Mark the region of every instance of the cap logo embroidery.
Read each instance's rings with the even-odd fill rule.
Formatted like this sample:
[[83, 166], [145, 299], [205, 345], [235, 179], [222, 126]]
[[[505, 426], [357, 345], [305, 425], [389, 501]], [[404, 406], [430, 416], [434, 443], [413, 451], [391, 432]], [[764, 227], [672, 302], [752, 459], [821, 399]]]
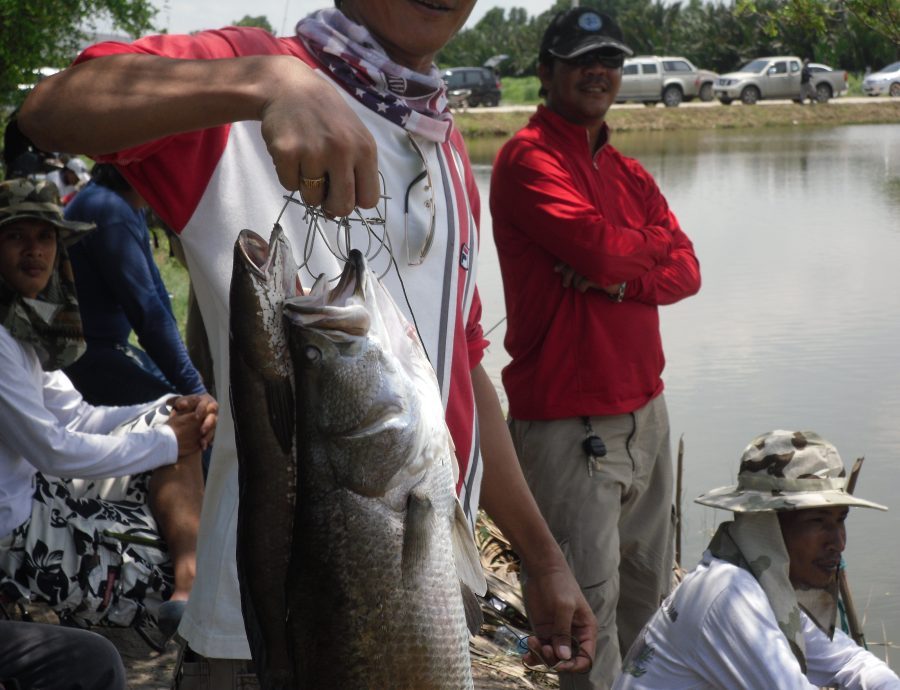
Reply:
[[599, 31], [602, 27], [603, 22], [600, 16], [592, 12], [588, 12], [581, 15], [578, 20], [578, 24], [580, 28], [586, 31], [593, 32]]

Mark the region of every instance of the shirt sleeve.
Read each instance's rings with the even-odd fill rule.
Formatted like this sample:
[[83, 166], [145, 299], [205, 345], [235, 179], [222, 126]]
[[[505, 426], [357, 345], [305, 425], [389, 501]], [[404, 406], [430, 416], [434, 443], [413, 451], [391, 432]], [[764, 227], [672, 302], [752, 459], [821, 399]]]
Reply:
[[[182, 133], [152, 141], [111, 154], [94, 156], [96, 160], [116, 164], [123, 175], [160, 216], [176, 233], [180, 233], [192, 216], [225, 149], [231, 125], [223, 125], [198, 131]], [[290, 52], [290, 44], [260, 29], [248, 27], [229, 27], [221, 30], [203, 32], [193, 35], [163, 35], [149, 36], [130, 43], [106, 42], [89, 47], [78, 56], [74, 64], [116, 55], [129, 54], [147, 55], [177, 59], [221, 59], [252, 55], [283, 54]]]
[[33, 373], [25, 366], [15, 341], [8, 337], [0, 340], [0, 434], [6, 447], [24, 458], [38, 470], [48, 474], [89, 479], [128, 475], [175, 462], [177, 458], [177, 443], [173, 430], [166, 425], [146, 432], [114, 437], [105, 434], [150, 406], [146, 405], [117, 408], [93, 407], [85, 403], [63, 372], [39, 373], [40, 381], [33, 379]]
[[818, 685], [836, 685], [847, 690], [900, 690], [900, 678], [882, 661], [870, 652], [856, 644], [853, 640], [841, 631], [836, 631], [833, 640], [829, 639], [808, 617], [804, 615], [804, 637], [805, 635], [809, 678]]
[[649, 224], [642, 227], [630, 227], [613, 223], [582, 193], [556, 154], [525, 141], [514, 141], [498, 161], [492, 176], [491, 210], [495, 217], [501, 216], [547, 253], [570, 266], [579, 274], [599, 285], [607, 285], [635, 279], [646, 273], [669, 254], [672, 239], [668, 227]]
[[779, 628], [762, 588], [728, 587], [716, 598], [704, 617], [694, 649], [701, 676], [713, 687], [754, 689], [763, 688], [777, 688], [781, 690], [818, 690], [804, 674], [785, 637]]

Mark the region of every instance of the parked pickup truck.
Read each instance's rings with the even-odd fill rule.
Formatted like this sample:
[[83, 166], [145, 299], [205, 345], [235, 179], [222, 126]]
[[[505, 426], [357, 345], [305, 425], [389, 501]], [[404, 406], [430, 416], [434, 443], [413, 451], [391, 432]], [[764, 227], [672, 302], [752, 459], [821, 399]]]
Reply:
[[622, 83], [617, 98], [617, 102], [640, 101], [651, 107], [661, 101], [668, 107], [678, 106], [682, 101], [689, 101], [696, 97], [706, 101], [713, 100], [713, 84], [717, 76], [714, 72], [698, 69], [689, 61], [682, 57], [639, 56], [626, 59], [623, 69]]
[[[738, 99], [744, 104], [751, 105], [762, 99], [791, 99], [797, 102], [801, 102], [801, 74], [802, 64], [800, 58], [791, 56], [759, 57], [734, 72], [720, 75], [714, 86], [715, 97], [723, 104], [727, 105]], [[846, 93], [848, 76], [845, 71], [835, 70], [825, 65], [810, 63], [813, 84], [818, 102], [825, 103], [832, 97]]]

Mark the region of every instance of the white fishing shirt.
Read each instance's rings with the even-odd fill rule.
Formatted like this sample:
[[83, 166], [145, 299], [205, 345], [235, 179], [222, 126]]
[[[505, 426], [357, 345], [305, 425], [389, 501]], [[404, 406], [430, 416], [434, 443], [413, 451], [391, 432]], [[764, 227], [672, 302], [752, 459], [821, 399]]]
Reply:
[[147, 404], [122, 407], [95, 407], [86, 403], [65, 374], [60, 371], [44, 372], [32, 346], [15, 340], [5, 328], [0, 325], [0, 538], [9, 534], [30, 516], [36, 471], [59, 477], [90, 479], [126, 476], [174, 463], [178, 455], [176, 435], [168, 425], [142, 432], [112, 437], [106, 434], [119, 425], [135, 417], [147, 408]]
[[845, 690], [899, 690], [900, 680], [885, 663], [855, 643], [844, 632], [836, 631], [832, 641], [801, 611], [808, 669], [805, 675], [779, 627], [763, 590], [750, 572], [711, 556], [708, 551], [699, 564], [670, 595], [645, 627], [623, 662], [623, 671], [612, 690], [690, 690], [741, 689], [816, 690], [823, 686], [838, 685]]
[[[229, 387], [229, 293], [235, 240], [242, 229], [251, 229], [267, 239], [286, 201], [257, 121], [250, 121], [164, 139], [101, 159], [116, 162], [130, 182], [180, 237], [207, 332], [214, 364], [215, 385], [221, 406], [201, 518], [196, 581], [179, 632], [199, 654], [217, 658], [251, 658], [242, 618], [235, 557], [238, 495], [238, 468], [233, 423], [227, 399]], [[386, 227], [403, 282], [392, 267], [383, 281], [407, 318], [416, 323], [441, 388], [446, 417], [461, 468], [456, 490], [471, 520], [477, 510], [481, 477], [475, 408], [469, 371], [480, 362], [485, 344], [480, 325], [481, 307], [476, 288], [478, 193], [463, 143], [457, 132], [448, 142], [436, 143], [416, 138], [426, 162], [416, 153], [405, 130], [376, 114], [336, 87], [376, 139], [379, 169], [385, 181], [386, 226], [372, 226], [376, 233]], [[309, 63], [310, 59], [296, 38], [277, 39], [261, 30], [232, 28], [189, 36], [155, 36], [129, 44], [105, 43], [86, 50], [79, 60], [128, 51], [184, 58], [220, 58], [254, 54], [291, 54]], [[289, 203], [280, 220], [298, 263], [308, 254], [308, 269], [301, 274], [307, 288], [319, 272], [335, 278], [344, 264], [328, 250], [321, 235], [307, 251], [308, 227], [302, 207]], [[389, 254], [371, 243], [363, 226], [353, 223], [350, 245], [373, 257], [369, 265], [378, 275], [388, 268]], [[408, 194], [410, 253], [422, 248], [432, 219], [428, 203], [434, 204], [435, 231], [432, 246], [421, 266], [408, 266], [403, 212]], [[325, 238], [335, 248], [339, 242], [335, 224], [325, 223]], [[426, 167], [434, 190], [413, 181]]]

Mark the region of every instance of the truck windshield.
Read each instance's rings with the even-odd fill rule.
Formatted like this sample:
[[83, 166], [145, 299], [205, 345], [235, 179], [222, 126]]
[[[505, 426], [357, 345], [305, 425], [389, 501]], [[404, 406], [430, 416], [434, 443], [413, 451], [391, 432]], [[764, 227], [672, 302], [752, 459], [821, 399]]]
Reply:
[[762, 72], [768, 63], [768, 61], [764, 60], [754, 60], [740, 68], [738, 72], [758, 73]]

